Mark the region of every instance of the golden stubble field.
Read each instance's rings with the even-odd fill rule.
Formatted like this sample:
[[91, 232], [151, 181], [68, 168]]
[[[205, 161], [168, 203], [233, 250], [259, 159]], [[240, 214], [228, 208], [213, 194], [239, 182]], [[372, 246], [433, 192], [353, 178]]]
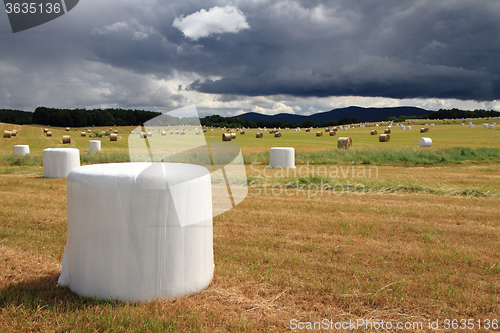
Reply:
[[[56, 287], [66, 240], [66, 188], [64, 179], [43, 179], [41, 166], [0, 166], [0, 319], [0, 330], [14, 332], [46, 331], [51, 332], [145, 332], [184, 332], [188, 331], [219, 332], [291, 331], [318, 322], [331, 328], [349, 322], [361, 325], [345, 327], [339, 331], [367, 331], [367, 327], [380, 332], [382, 320], [388, 331], [452, 331], [452, 320], [460, 327], [466, 319], [466, 331], [479, 331], [479, 325], [494, 325], [494, 320], [500, 320], [500, 208], [500, 161], [416, 167], [391, 165], [355, 167], [371, 168], [372, 174], [341, 173], [336, 177], [331, 171], [340, 168], [346, 170], [353, 165], [301, 166], [303, 174], [265, 169], [265, 165], [246, 165], [251, 187], [248, 197], [234, 209], [214, 218], [214, 251], [216, 268], [213, 281], [207, 289], [195, 295], [146, 303], [105, 302], [77, 296], [66, 288]], [[344, 185], [349, 182], [360, 186], [356, 192], [335, 190], [319, 182]], [[243, 151], [257, 152], [237, 137]], [[429, 329], [429, 322], [435, 324], [438, 319], [439, 330]], [[5, 155], [9, 147], [1, 146]], [[399, 322], [404, 329], [396, 329]]]

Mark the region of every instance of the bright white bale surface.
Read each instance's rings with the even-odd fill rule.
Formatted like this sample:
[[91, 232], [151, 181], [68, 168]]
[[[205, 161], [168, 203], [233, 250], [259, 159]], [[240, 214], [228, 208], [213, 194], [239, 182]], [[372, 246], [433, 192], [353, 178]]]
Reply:
[[30, 154], [29, 145], [14, 145], [14, 154], [17, 156], [24, 156]]
[[295, 168], [295, 161], [294, 148], [288, 147], [275, 147], [270, 149], [270, 160], [268, 168]]
[[101, 149], [101, 141], [97, 140], [90, 140], [89, 143], [89, 151], [100, 151]]
[[155, 299], [192, 294], [202, 290], [210, 284], [214, 271], [213, 245], [211, 179], [209, 171], [201, 166], [175, 163], [138, 163], [99, 164], [80, 167], [69, 174], [67, 183], [68, 236], [62, 264], [62, 273], [58, 281], [59, 285], [66, 285], [77, 294], [110, 300], [115, 299], [126, 301], [150, 301]]
[[66, 178], [71, 170], [80, 166], [80, 154], [78, 149], [74, 148], [49, 148], [43, 150], [43, 166], [44, 178]]
[[432, 143], [432, 142], [431, 138], [425, 137], [423, 137], [419, 139], [419, 147], [431, 147]]

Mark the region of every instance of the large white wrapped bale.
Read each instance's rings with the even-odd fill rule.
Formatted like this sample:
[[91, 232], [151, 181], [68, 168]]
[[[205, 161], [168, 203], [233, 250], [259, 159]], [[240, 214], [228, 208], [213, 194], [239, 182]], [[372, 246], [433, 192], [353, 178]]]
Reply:
[[270, 149], [270, 160], [268, 168], [288, 168], [295, 169], [295, 161], [294, 148], [288, 147], [275, 147]]
[[17, 156], [23, 156], [28, 155], [30, 154], [29, 145], [14, 145], [14, 155]]
[[207, 169], [197, 165], [173, 163], [138, 163], [101, 164], [84, 166], [70, 172], [67, 182], [68, 235], [59, 284], [66, 285], [73, 291], [82, 296], [89, 296], [107, 300], [142, 301], [192, 294], [205, 289], [212, 281], [214, 267], [213, 250], [211, 177]]
[[48, 148], [43, 150], [43, 172], [45, 178], [66, 178], [68, 174], [71, 170], [80, 166], [80, 157], [79, 150], [75, 148]]
[[89, 151], [100, 151], [101, 149], [101, 141], [97, 140], [89, 140]]

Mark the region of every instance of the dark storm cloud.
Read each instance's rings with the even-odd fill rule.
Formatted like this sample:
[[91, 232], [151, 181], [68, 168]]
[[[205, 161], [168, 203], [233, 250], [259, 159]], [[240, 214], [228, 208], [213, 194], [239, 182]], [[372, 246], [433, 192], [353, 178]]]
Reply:
[[296, 1], [240, 2], [233, 3], [244, 15], [250, 27], [237, 33], [218, 34], [191, 40], [172, 24], [176, 18], [185, 17], [204, 9], [208, 10], [221, 2], [194, 1], [169, 5], [157, 4], [163, 9], [154, 14], [135, 15], [139, 23], [149, 27], [153, 21], [154, 32], [146, 39], [131, 39], [128, 31], [120, 31], [94, 36], [90, 46], [99, 61], [140, 72], [168, 75], [175, 71], [194, 72], [202, 77], [213, 76], [219, 79], [194, 81], [188, 89], [208, 93], [246, 95], [250, 96], [280, 94], [299, 96], [342, 96], [347, 95], [400, 98], [448, 98], [482, 100], [500, 99], [499, 75], [500, 71], [500, 43], [496, 33], [500, 30], [500, 4], [496, 0], [422, 1], [387, 0], [383, 1], [347, 1]]

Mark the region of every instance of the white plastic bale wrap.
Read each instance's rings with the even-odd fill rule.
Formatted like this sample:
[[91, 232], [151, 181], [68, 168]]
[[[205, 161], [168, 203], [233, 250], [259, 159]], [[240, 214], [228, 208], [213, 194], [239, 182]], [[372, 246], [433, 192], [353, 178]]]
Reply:
[[275, 147], [270, 149], [270, 160], [268, 168], [288, 168], [295, 169], [295, 157], [294, 148], [288, 147]]
[[210, 173], [206, 168], [196, 165], [173, 163], [121, 163], [83, 166], [69, 173], [67, 184], [68, 235], [59, 284], [66, 285], [73, 291], [80, 295], [112, 300], [135, 301], [148, 301], [160, 298], [191, 294], [202, 290], [210, 284], [214, 271], [211, 187]]
[[430, 147], [432, 146], [432, 142], [431, 138], [425, 137], [423, 137], [419, 139], [419, 147]]
[[101, 149], [101, 141], [97, 140], [89, 140], [89, 151], [100, 151]]
[[23, 156], [28, 155], [30, 154], [29, 145], [14, 145], [14, 155], [19, 156]]
[[43, 150], [43, 172], [45, 178], [66, 178], [71, 170], [80, 166], [80, 157], [79, 150], [75, 148], [49, 148]]

